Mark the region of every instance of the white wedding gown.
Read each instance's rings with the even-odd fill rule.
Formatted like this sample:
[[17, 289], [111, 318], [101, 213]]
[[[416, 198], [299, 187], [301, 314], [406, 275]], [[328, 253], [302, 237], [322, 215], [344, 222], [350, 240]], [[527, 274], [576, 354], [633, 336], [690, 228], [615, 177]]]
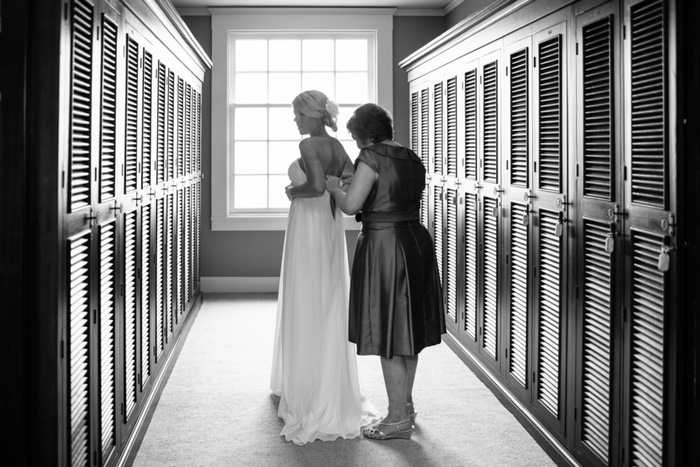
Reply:
[[[378, 411], [363, 395], [358, 378], [355, 345], [348, 342], [348, 320], [349, 276], [346, 243], [341, 210], [336, 209], [335, 219], [331, 213], [329, 195], [327, 191], [323, 196], [314, 198], [294, 198], [290, 208], [281, 269], [271, 382], [271, 390], [280, 397], [278, 416], [283, 419], [285, 424], [281, 434], [286, 440], [302, 445], [317, 439], [328, 441], [340, 438], [350, 439], [359, 436], [363, 427], [379, 419]], [[289, 166], [288, 174], [294, 186], [306, 182], [306, 177], [297, 160]]]

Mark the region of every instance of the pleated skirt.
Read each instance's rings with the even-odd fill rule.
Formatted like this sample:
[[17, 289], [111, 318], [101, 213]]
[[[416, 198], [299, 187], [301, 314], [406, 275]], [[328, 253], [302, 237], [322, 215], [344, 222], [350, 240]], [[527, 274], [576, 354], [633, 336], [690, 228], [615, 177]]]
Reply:
[[396, 222], [363, 222], [363, 227], [358, 239], [352, 268], [349, 313], [349, 340], [356, 344], [358, 355], [377, 355], [388, 358], [417, 355], [423, 348], [441, 343], [441, 336], [445, 331], [444, 307], [433, 242], [426, 228], [417, 221]]

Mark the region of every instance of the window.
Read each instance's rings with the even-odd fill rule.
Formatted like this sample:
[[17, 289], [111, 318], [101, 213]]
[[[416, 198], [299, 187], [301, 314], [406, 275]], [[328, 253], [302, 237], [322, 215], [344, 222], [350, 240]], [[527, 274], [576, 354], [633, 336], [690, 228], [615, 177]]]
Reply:
[[268, 33], [239, 33], [229, 32], [228, 119], [232, 133], [228, 149], [231, 189], [229, 195], [229, 209], [233, 214], [267, 210], [271, 212], [286, 212], [290, 204], [283, 189], [289, 182], [286, 172], [289, 165], [298, 155], [298, 144], [300, 137], [293, 122], [293, 113], [290, 104], [295, 96], [303, 90], [312, 89], [320, 90], [340, 106], [339, 130], [335, 136], [343, 142], [349, 154], [354, 155], [357, 151], [355, 144], [345, 129], [345, 122], [356, 106], [375, 100], [374, 71], [374, 33], [280, 33], [272, 36]]
[[[391, 110], [391, 47], [392, 9], [372, 9], [368, 15], [358, 14], [358, 9], [270, 9], [212, 8], [213, 49], [212, 90], [212, 230], [284, 230], [289, 203], [283, 189], [288, 184], [287, 167], [298, 155], [299, 134], [293, 121], [292, 99], [301, 91], [311, 89], [321, 90], [340, 106], [337, 137], [354, 160], [358, 150], [344, 126], [355, 107], [366, 102], [376, 102]], [[353, 220], [347, 227], [357, 226]]]

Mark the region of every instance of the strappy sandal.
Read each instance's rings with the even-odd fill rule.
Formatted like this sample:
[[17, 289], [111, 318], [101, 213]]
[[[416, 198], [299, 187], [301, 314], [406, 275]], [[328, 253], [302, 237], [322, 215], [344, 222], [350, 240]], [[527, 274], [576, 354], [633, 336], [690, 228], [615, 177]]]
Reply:
[[[395, 423], [379, 423], [367, 429], [363, 430], [363, 435], [369, 439], [378, 440], [405, 439], [410, 439], [413, 432], [413, 426], [410, 419], [406, 419]], [[395, 427], [397, 431], [387, 433], [380, 427]]]
[[407, 411], [407, 412], [412, 422], [415, 422], [417, 416], [417, 412], [414, 410], [413, 403], [408, 403], [407, 405], [406, 403]]

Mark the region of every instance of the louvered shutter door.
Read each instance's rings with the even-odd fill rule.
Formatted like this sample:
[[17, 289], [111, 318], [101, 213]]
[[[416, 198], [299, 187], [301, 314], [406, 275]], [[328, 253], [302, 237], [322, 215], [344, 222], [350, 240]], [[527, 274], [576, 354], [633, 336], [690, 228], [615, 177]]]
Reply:
[[446, 130], [445, 134], [446, 142], [446, 174], [451, 177], [457, 177], [458, 156], [457, 151], [457, 78], [454, 77], [447, 80], [446, 89], [446, 117], [445, 122]]
[[420, 158], [429, 173], [430, 172], [431, 166], [429, 157], [429, 141], [430, 143], [429, 134], [430, 130], [429, 123], [429, 88], [421, 90], [420, 116], [421, 120], [420, 129]]
[[138, 265], [137, 250], [137, 210], [124, 214], [124, 294], [123, 298], [124, 332], [124, 390], [125, 408], [124, 421], [128, 420], [136, 404], [137, 382], [137, 318], [136, 314], [137, 270]]
[[563, 406], [565, 386], [563, 368], [566, 351], [566, 314], [562, 311], [567, 309], [566, 280], [568, 267], [567, 254], [569, 228], [565, 220], [567, 216], [567, 195], [564, 170], [570, 166], [563, 161], [567, 158], [566, 145], [566, 107], [567, 99], [564, 93], [566, 78], [565, 56], [562, 44], [565, 26], [560, 23], [534, 34], [533, 106], [533, 146], [535, 150], [532, 177], [533, 182], [531, 202], [532, 210], [532, 227], [531, 266], [534, 270], [532, 288], [534, 309], [532, 354], [533, 394], [535, 409], [540, 419], [555, 431], [563, 433], [565, 425]]
[[561, 116], [562, 110], [561, 49], [562, 40], [560, 34], [552, 38], [539, 43], [539, 84], [539, 155], [539, 188], [555, 192], [561, 192], [561, 156], [562, 144], [561, 140], [562, 128]]
[[658, 268], [658, 251], [663, 238], [645, 233], [632, 231], [632, 245], [631, 324], [629, 397], [630, 411], [630, 461], [632, 465], [646, 465], [651, 466], [663, 464], [664, 405], [664, 326], [665, 320], [664, 305], [665, 285], [664, 274]]
[[465, 293], [464, 302], [465, 315], [464, 320], [464, 330], [469, 338], [472, 342], [476, 341], [477, 337], [478, 275], [478, 231], [477, 227], [478, 199], [476, 194], [466, 193], [464, 201], [465, 206], [464, 215], [464, 289]]
[[192, 118], [192, 87], [188, 82], [185, 91], [185, 167], [185, 175], [192, 173], [192, 135], [194, 132], [194, 122]]
[[191, 265], [192, 257], [191, 251], [192, 249], [192, 208], [194, 200], [192, 189], [192, 185], [188, 185], [185, 190], [185, 205], [183, 206], [184, 224], [184, 239], [183, 248], [184, 252], [183, 269], [184, 288], [186, 293], [185, 300], [188, 304], [191, 300], [192, 296], [192, 263]]
[[91, 403], [90, 398], [91, 387], [90, 368], [90, 318], [91, 314], [90, 291], [90, 236], [88, 232], [68, 240], [69, 264], [69, 326], [68, 333], [70, 337], [68, 354], [69, 392], [70, 462], [72, 466], [86, 466], [90, 464]]
[[139, 165], [138, 142], [139, 106], [139, 45], [132, 37], [127, 35], [126, 83], [126, 117], [125, 132], [126, 136], [125, 147], [124, 188], [124, 192], [127, 193], [134, 191], [138, 188], [138, 163]]
[[116, 25], [110, 18], [102, 14], [102, 51], [101, 92], [102, 98], [101, 107], [101, 146], [100, 161], [99, 198], [100, 202], [108, 201], [116, 196], [116, 122], [117, 92], [117, 38], [118, 30]]
[[498, 62], [487, 63], [483, 68], [483, 180], [487, 182], [498, 183], [499, 158], [500, 154], [498, 149], [499, 129], [498, 121], [499, 117], [498, 106]]
[[628, 354], [625, 389], [630, 398], [626, 401], [624, 426], [627, 431], [625, 438], [631, 465], [660, 465], [667, 462], [666, 443], [666, 429], [669, 400], [669, 385], [664, 367], [669, 361], [666, 324], [675, 308], [668, 300], [667, 283], [673, 283], [675, 263], [672, 250], [675, 242], [675, 209], [669, 197], [673, 181], [667, 172], [676, 151], [669, 146], [668, 76], [672, 50], [667, 43], [667, 3], [661, 0], [625, 1], [628, 34], [625, 46], [627, 120], [626, 162], [630, 173], [626, 188], [626, 235], [631, 245], [627, 304], [630, 311]]
[[530, 243], [529, 234], [529, 224], [526, 220], [529, 216], [528, 205], [520, 203], [511, 203], [510, 230], [511, 234], [510, 251], [510, 307], [509, 320], [508, 367], [509, 374], [523, 389], [528, 387], [527, 382], [529, 351], [528, 353], [529, 341], [528, 337], [530, 296], [529, 291], [530, 282], [528, 279], [530, 275], [529, 253], [528, 251]]
[[438, 272], [442, 283], [444, 281], [443, 276], [444, 251], [443, 246], [443, 229], [444, 225], [443, 212], [443, 190], [442, 186], [433, 186], [433, 203], [434, 207], [433, 214], [433, 235]]
[[505, 356], [505, 375], [511, 389], [521, 396], [523, 401], [531, 403], [531, 386], [529, 377], [532, 367], [532, 320], [533, 312], [532, 249], [532, 210], [530, 200], [533, 165], [531, 161], [532, 145], [531, 131], [532, 119], [532, 98], [531, 72], [533, 64], [532, 53], [532, 35], [529, 34], [507, 44], [505, 57], [506, 69], [504, 81], [503, 150], [504, 192], [504, 242], [505, 255], [504, 285], [504, 338], [506, 343]]
[[666, 207], [666, 194], [668, 185], [665, 125], [665, 106], [666, 88], [664, 76], [664, 31], [663, 0], [642, 2], [631, 9], [631, 90], [630, 94], [632, 111], [631, 118], [631, 201], [636, 204], [646, 205], [662, 209]]
[[[176, 291], [175, 296], [176, 300], [175, 311], [176, 316], [181, 316], [184, 309], [183, 292], [183, 276], [184, 268], [183, 261], [184, 235], [183, 230], [184, 222], [184, 190], [180, 189], [177, 193], [176, 200], [176, 237], [175, 248], [176, 252], [175, 256], [174, 273], [176, 277]], [[178, 317], [175, 322], [179, 322]]]
[[[414, 91], [411, 95], [410, 105], [411, 113], [410, 128], [411, 148], [421, 158], [422, 154], [419, 143], [420, 128], [419, 123], [419, 93]], [[420, 221], [424, 226], [429, 227], [429, 194], [428, 194], [427, 185], [422, 194], [420, 206]], [[424, 166], [428, 171], [428, 168], [424, 162]]]
[[184, 174], [184, 146], [185, 130], [184, 126], [185, 120], [184, 116], [185, 94], [184, 82], [182, 78], [178, 77], [177, 94], [177, 124], [176, 128], [177, 140], [177, 148], [175, 154], [175, 163], [176, 169], [175, 176], [178, 178]]
[[575, 231], [582, 233], [576, 247], [578, 262], [581, 266], [576, 272], [581, 290], [577, 328], [576, 393], [575, 403], [580, 413], [576, 421], [575, 439], [577, 446], [591, 461], [601, 465], [608, 465], [611, 455], [613, 402], [612, 392], [620, 389], [613, 381], [613, 361], [620, 359], [621, 354], [613, 345], [613, 314], [621, 295], [615, 293], [615, 288], [621, 288], [621, 273], [615, 273], [616, 269], [621, 270], [622, 243], [615, 239], [617, 229], [614, 218], [607, 215], [621, 199], [621, 186], [614, 174], [622, 173], [615, 135], [615, 108], [618, 101], [615, 94], [614, 9], [610, 4], [577, 17], [577, 33], [580, 49], [577, 65], [577, 88], [579, 107], [577, 114], [577, 143], [580, 165], [580, 180], [577, 186], [578, 218]]
[[140, 350], [141, 360], [140, 383], [141, 392], [143, 391], [149, 379], [151, 372], [151, 337], [154, 333], [152, 328], [151, 311], [152, 296], [151, 291], [151, 223], [152, 203], [141, 207], [141, 259], [140, 263], [141, 271], [141, 304], [140, 308], [141, 316], [141, 333]]
[[539, 257], [537, 325], [538, 330], [537, 341], [538, 352], [537, 361], [537, 398], [555, 417], [559, 417], [559, 391], [562, 384], [561, 377], [561, 351], [560, 336], [561, 332], [560, 313], [561, 308], [560, 295], [560, 285], [562, 281], [560, 260], [562, 255], [561, 237], [555, 233], [555, 225], [559, 222], [558, 213], [543, 210], [539, 212], [540, 221], [539, 230]]
[[93, 58], [92, 53], [94, 4], [88, 0], [73, 0], [71, 14], [71, 91], [70, 114], [70, 196], [69, 207], [71, 212], [90, 206], [91, 200], [91, 161], [92, 145], [91, 141], [92, 117], [92, 74]]
[[166, 130], [166, 180], [171, 181], [175, 176], [175, 159], [176, 155], [175, 124], [175, 76], [173, 71], [168, 70], [167, 77], [167, 107]]
[[477, 180], [477, 137], [478, 133], [477, 122], [477, 69], [472, 69], [464, 73], [464, 108], [464, 152], [465, 156], [464, 169], [464, 177], [469, 180]]
[[530, 96], [529, 81], [529, 58], [528, 49], [526, 48], [513, 53], [510, 57], [510, 182], [512, 186], [529, 187], [530, 156], [530, 146], [529, 129], [530, 121], [529, 100]]
[[101, 437], [102, 459], [106, 459], [116, 443], [115, 433], [116, 369], [116, 342], [115, 338], [116, 322], [116, 223], [112, 221], [99, 227], [100, 248], [99, 263], [100, 271], [99, 275], [100, 287], [99, 313], [100, 333], [100, 372], [101, 414]]
[[201, 235], [201, 182], [197, 182], [196, 187], [197, 199], [195, 204], [196, 212], [196, 243], [195, 241], [196, 249], [196, 269], [195, 267], [196, 275], [196, 286], [199, 287], [200, 281], [200, 269], [201, 247], [200, 243]]
[[170, 342], [170, 338], [174, 330], [175, 320], [175, 316], [174, 275], [175, 271], [173, 270], [174, 260], [175, 233], [174, 228], [175, 202], [174, 204], [175, 196], [171, 194], [167, 196], [166, 218], [165, 239], [165, 250], [164, 273], [165, 281], [164, 300], [164, 304], [166, 311], [166, 342]]
[[165, 249], [166, 245], [165, 240], [165, 199], [161, 198], [156, 201], [156, 217], [155, 250], [154, 255], [155, 259], [154, 263], [155, 267], [155, 314], [156, 318], [155, 327], [155, 336], [156, 338], [155, 353], [156, 360], [158, 363], [165, 345], [166, 307], [164, 298], [165, 294]]
[[152, 129], [153, 89], [153, 70], [152, 66], [153, 60], [151, 54], [144, 50], [143, 55], [142, 96], [142, 117], [141, 121], [142, 125], [142, 178], [141, 182], [143, 188], [150, 187], [152, 178]]
[[483, 303], [482, 348], [491, 359], [497, 359], [498, 337], [498, 322], [499, 304], [498, 292], [499, 284], [498, 280], [499, 272], [498, 251], [499, 225], [498, 218], [493, 215], [497, 202], [492, 198], [484, 198], [482, 215], [483, 225]]
[[157, 73], [157, 88], [157, 111], [156, 134], [156, 158], [155, 162], [156, 166], [155, 172], [156, 178], [156, 184], [160, 184], [165, 180], [166, 172], [166, 139], [167, 103], [167, 90], [166, 79], [167, 69], [163, 63], [159, 63]]
[[199, 172], [201, 171], [201, 140], [202, 126], [201, 122], [202, 116], [202, 95], [198, 91], [197, 96], [197, 146], [196, 167], [196, 171]]
[[582, 32], [583, 84], [582, 88], [584, 103], [583, 123], [585, 130], [583, 136], [583, 196], [611, 201], [613, 197], [611, 190], [613, 186], [613, 117], [613, 87], [612, 16], [608, 16], [583, 28]]
[[611, 374], [613, 349], [612, 344], [612, 312], [611, 307], [613, 282], [612, 257], [604, 250], [605, 240], [609, 227], [602, 222], [584, 220], [583, 233], [584, 260], [583, 265], [583, 302], [582, 361], [578, 371], [582, 372], [580, 389], [581, 393], [581, 439], [586, 446], [597, 455], [600, 461], [607, 463], [609, 458], [611, 422]]
[[446, 246], [445, 265], [445, 273], [446, 277], [444, 282], [445, 294], [446, 313], [452, 323], [457, 323], [457, 279], [458, 241], [457, 205], [458, 201], [458, 191], [447, 187], [446, 192], [446, 222], [445, 242]]
[[443, 95], [443, 82], [438, 82], [433, 87], [433, 141], [432, 172], [437, 175], [442, 175], [443, 171], [443, 160], [444, 156], [443, 139], [444, 102]]

